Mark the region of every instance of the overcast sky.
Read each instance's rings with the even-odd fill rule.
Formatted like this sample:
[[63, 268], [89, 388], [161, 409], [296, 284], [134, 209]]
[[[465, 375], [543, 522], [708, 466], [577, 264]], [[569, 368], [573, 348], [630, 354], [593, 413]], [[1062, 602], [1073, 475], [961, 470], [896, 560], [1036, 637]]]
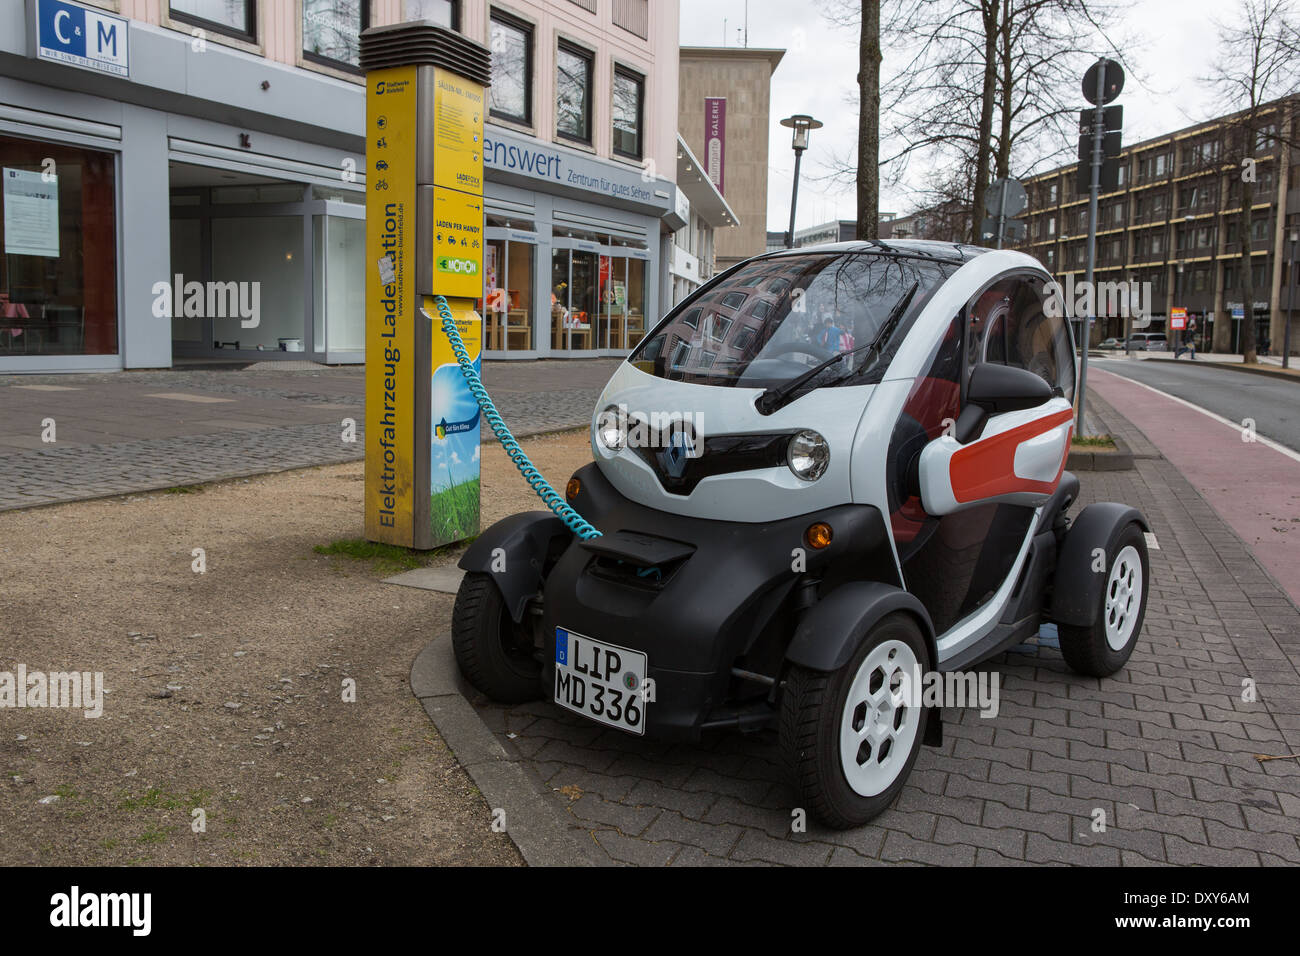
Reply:
[[[788, 130], [777, 125], [780, 118], [796, 113], [809, 113], [827, 125], [814, 133], [802, 166], [797, 229], [832, 220], [856, 218], [853, 190], [815, 179], [827, 173], [829, 156], [852, 157], [856, 148], [857, 30], [834, 26], [823, 17], [815, 0], [748, 0], [748, 46], [786, 49], [787, 53], [772, 78], [768, 230], [784, 230], [788, 221], [793, 158]], [[1212, 70], [1217, 40], [1211, 17], [1230, 17], [1237, 0], [1136, 0], [1128, 8], [1123, 27], [1141, 40], [1142, 48], [1134, 58], [1146, 78], [1128, 77], [1119, 102], [1124, 105], [1124, 144], [1130, 144], [1216, 115], [1213, 98], [1197, 80]], [[746, 0], [686, 0], [681, 5], [681, 44], [685, 46], [722, 46], [744, 45], [738, 31], [744, 27]], [[902, 214], [913, 210], [917, 200], [904, 188], [882, 193], [880, 210]], [[891, 74], [894, 64], [889, 36], [885, 36], [882, 78]]]

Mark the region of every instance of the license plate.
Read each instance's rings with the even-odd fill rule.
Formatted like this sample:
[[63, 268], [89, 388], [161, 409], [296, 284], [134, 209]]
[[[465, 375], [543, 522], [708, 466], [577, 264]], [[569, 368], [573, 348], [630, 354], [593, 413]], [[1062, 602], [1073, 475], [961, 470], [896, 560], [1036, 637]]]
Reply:
[[643, 695], [647, 668], [647, 657], [644, 653], [594, 640], [557, 627], [556, 640], [554, 699], [556, 703], [600, 723], [639, 735], [644, 735], [646, 699]]

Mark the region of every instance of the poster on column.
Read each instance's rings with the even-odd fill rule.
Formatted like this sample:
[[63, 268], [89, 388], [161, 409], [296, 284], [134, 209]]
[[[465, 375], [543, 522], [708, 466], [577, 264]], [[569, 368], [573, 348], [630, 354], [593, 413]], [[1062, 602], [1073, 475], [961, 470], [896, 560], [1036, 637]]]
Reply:
[[[433, 340], [431, 394], [432, 422], [430, 482], [433, 547], [475, 536], [480, 531], [480, 409], [465, 380], [447, 337], [437, 328]], [[476, 371], [481, 374], [482, 319], [468, 299], [449, 299], [448, 303], [467, 354]], [[425, 297], [425, 308], [431, 316], [439, 316], [432, 297]]]

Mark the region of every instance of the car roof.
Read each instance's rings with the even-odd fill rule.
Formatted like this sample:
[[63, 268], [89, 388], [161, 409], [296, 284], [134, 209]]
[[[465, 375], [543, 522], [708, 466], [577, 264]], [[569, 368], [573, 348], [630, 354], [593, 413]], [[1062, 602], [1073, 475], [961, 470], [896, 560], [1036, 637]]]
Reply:
[[928, 240], [890, 239], [886, 240], [854, 240], [797, 247], [773, 252], [768, 255], [774, 257], [798, 254], [835, 252], [839, 253], [850, 252], [902, 255], [943, 260], [956, 264], [963, 263], [992, 250], [974, 245]]

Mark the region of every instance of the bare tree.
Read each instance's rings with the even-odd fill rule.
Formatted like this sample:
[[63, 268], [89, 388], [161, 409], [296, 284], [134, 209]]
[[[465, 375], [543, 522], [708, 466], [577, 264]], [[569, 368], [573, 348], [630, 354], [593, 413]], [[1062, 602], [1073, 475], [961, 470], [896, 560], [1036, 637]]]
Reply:
[[[881, 31], [890, 50], [901, 48], [905, 56], [882, 85], [881, 126], [886, 181], [894, 186], [905, 180], [913, 158], [938, 171], [950, 198], [957, 175], [968, 180], [958, 191], [968, 197], [973, 210], [971, 239], [976, 239], [985, 193], [993, 176], [1025, 175], [1058, 161], [1073, 148], [1079, 77], [1116, 18], [1115, 0], [895, 0], [884, 7]], [[854, 22], [854, 0], [823, 0], [823, 12], [835, 23]], [[847, 180], [857, 172], [842, 162], [831, 177]], [[931, 176], [922, 192], [927, 200], [938, 200]]]
[[880, 71], [882, 59], [881, 42], [880, 0], [861, 0], [861, 19], [859, 43], [859, 119], [856, 182], [856, 224], [855, 235], [857, 239], [874, 239], [879, 237], [879, 189]]
[[[1237, 233], [1240, 243], [1239, 283], [1244, 315], [1239, 346], [1245, 363], [1258, 361], [1254, 314], [1255, 289], [1252, 254], [1257, 151], [1271, 150], [1282, 143], [1286, 121], [1294, 117], [1294, 104], [1287, 104], [1293, 116], [1285, 116], [1282, 104], [1271, 102], [1300, 88], [1300, 35], [1296, 28], [1297, 15], [1291, 0], [1242, 0], [1236, 19], [1231, 22], [1217, 22], [1221, 47], [1214, 76], [1205, 80], [1217, 92], [1223, 108], [1239, 111], [1226, 122], [1230, 147], [1240, 150], [1241, 202], [1237, 217]], [[1231, 321], [1215, 322], [1213, 344], [1215, 351], [1230, 351]]]

